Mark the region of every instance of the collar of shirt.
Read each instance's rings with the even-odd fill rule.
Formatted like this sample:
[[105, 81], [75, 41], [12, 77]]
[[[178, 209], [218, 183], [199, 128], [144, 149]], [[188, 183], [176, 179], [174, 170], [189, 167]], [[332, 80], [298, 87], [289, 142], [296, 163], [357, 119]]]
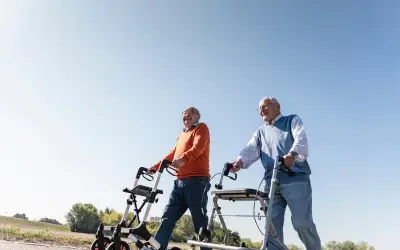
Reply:
[[190, 128], [183, 128], [183, 132], [186, 132], [192, 128], [196, 127], [198, 124], [198, 122], [194, 123]]
[[282, 116], [281, 112], [272, 122], [272, 124], [269, 124], [267, 121], [266, 124], [271, 125], [272, 125], [282, 117]]

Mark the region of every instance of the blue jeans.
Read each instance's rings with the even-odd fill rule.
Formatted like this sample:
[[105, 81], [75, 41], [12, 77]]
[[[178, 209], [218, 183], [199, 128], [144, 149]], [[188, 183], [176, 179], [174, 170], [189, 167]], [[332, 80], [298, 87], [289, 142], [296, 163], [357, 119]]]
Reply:
[[[208, 177], [191, 177], [183, 180], [175, 180], [172, 192], [171, 192], [168, 203], [163, 213], [160, 226], [157, 231], [155, 238], [160, 244], [162, 249], [166, 249], [176, 223], [189, 208], [194, 225], [195, 233], [199, 232], [200, 227], [207, 228], [208, 222], [207, 210], [208, 194], [211, 185]], [[206, 248], [200, 248], [203, 250]]]
[[[292, 214], [291, 219], [293, 227], [296, 231], [300, 239], [308, 250], [321, 250], [321, 241], [312, 217], [312, 190], [310, 181], [303, 181], [299, 182], [295, 182], [284, 184], [278, 184], [276, 190], [273, 202], [269, 201], [268, 209], [272, 209], [271, 218], [273, 224], [281, 242], [284, 243], [283, 228], [286, 206], [288, 206]], [[268, 250], [281, 250], [280, 245], [276, 248], [277, 243], [274, 237], [270, 234], [265, 233], [262, 249], [266, 248], [266, 242], [268, 242]], [[264, 232], [269, 232], [266, 227]]]

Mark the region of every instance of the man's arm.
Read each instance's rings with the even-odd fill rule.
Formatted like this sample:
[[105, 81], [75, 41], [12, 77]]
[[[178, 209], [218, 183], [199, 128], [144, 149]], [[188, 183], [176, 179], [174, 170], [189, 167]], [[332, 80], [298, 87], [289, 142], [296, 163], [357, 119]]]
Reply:
[[291, 126], [291, 130], [294, 138], [294, 142], [291, 149], [289, 153], [293, 156], [299, 161], [303, 161], [307, 159], [308, 155], [308, 141], [306, 135], [305, 129], [302, 121], [300, 117], [299, 116], [295, 116], [292, 121]]
[[[163, 159], [163, 160], [166, 159], [170, 161], [173, 161], [175, 151], [176, 147], [176, 144]], [[158, 171], [159, 168], [162, 161], [161, 159], [160, 161], [159, 161], [151, 167], [151, 170]]]
[[237, 161], [241, 161], [243, 165], [240, 167], [245, 169], [248, 168], [255, 162], [260, 158], [260, 146], [258, 142], [258, 131], [256, 131], [251, 138], [247, 144], [241, 151], [238, 156]]
[[200, 123], [197, 128], [197, 131], [194, 133], [193, 146], [179, 157], [186, 163], [194, 160], [200, 156], [204, 151], [207, 145], [209, 144], [210, 140], [210, 135], [209, 130], [207, 125], [203, 123]]

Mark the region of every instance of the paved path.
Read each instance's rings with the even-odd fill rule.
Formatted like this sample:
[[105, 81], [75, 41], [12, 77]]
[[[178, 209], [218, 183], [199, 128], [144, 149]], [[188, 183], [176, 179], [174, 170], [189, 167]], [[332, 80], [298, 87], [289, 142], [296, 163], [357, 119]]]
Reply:
[[0, 250], [81, 250], [85, 248], [62, 247], [59, 247], [42, 245], [26, 243], [12, 242], [4, 241], [0, 241]]

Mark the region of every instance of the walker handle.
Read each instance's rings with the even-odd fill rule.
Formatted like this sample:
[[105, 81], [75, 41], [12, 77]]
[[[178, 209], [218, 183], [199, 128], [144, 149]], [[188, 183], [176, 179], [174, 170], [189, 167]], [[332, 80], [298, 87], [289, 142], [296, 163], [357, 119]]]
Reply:
[[[173, 176], [177, 176], [179, 172], [179, 171], [171, 166], [172, 162], [172, 161], [165, 159], [160, 163], [160, 165], [159, 172], [162, 173], [164, 169], [170, 174]], [[171, 169], [176, 173], [174, 173], [168, 170]]]
[[170, 164], [171, 165], [172, 163], [173, 162], [166, 159], [165, 159], [161, 161], [160, 166], [158, 172], [161, 172], [162, 173], [164, 169], [168, 168]]
[[137, 179], [141, 178], [139, 177], [143, 175], [143, 178], [149, 181], [151, 181], [155, 178], [154, 177], [148, 174], [147, 175], [148, 169], [149, 168], [141, 167], [140, 167], [136, 175], [136, 179]]
[[[223, 187], [222, 185], [223, 177], [225, 176], [233, 180], [236, 180], [237, 178], [237, 173], [235, 173], [231, 172], [232, 167], [233, 169], [233, 164], [231, 163], [225, 163], [225, 164], [222, 171], [221, 176], [219, 183], [215, 184], [215, 188], [219, 189], [220, 191]], [[234, 175], [232, 176], [228, 175], [231, 173]]]

